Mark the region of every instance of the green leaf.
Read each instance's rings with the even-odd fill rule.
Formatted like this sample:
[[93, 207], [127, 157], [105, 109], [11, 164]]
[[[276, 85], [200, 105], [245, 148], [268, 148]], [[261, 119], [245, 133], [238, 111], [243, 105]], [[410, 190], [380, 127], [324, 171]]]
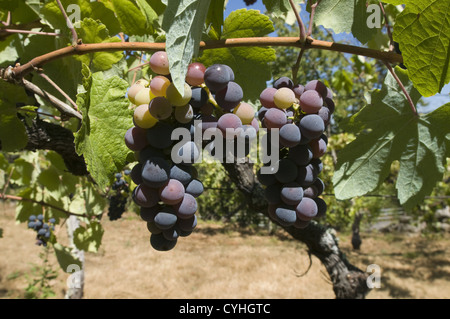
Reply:
[[[109, 37], [109, 33], [105, 26], [92, 19], [85, 18], [81, 23], [79, 28], [77, 28], [77, 34], [82, 38], [84, 43], [103, 43], [120, 42], [121, 40], [117, 37]], [[102, 71], [110, 69], [113, 65], [122, 59], [123, 53], [119, 51], [117, 52], [97, 52], [74, 57], [83, 63], [91, 66], [95, 70]]]
[[[433, 112], [424, 116], [418, 117], [414, 115], [404, 95], [394, 78], [389, 74], [386, 78], [382, 90], [374, 90], [368, 100], [368, 105], [350, 119], [344, 127], [348, 132], [359, 133], [358, 137], [338, 154], [338, 161], [333, 180], [336, 197], [340, 199], [346, 199], [366, 194], [378, 188], [390, 172], [391, 163], [397, 159], [400, 163], [400, 170], [396, 185], [400, 202], [408, 210], [419, 202], [431, 192], [437, 181], [442, 179], [446, 157], [450, 152], [449, 144], [450, 134], [448, 124], [450, 120], [450, 104], [445, 105]], [[397, 67], [396, 72], [408, 91], [415, 104], [421, 96], [408, 79], [407, 72]]]
[[141, 11], [135, 5], [132, 1], [126, 0], [111, 0], [115, 12], [118, 20], [121, 26], [123, 32], [128, 35], [139, 35], [152, 34], [151, 30], [147, 29], [147, 22], [146, 18]]
[[82, 267], [81, 261], [72, 255], [71, 250], [67, 247], [65, 247], [58, 243], [55, 243], [53, 246], [57, 260], [62, 270], [70, 274], [72, 267], [77, 266], [80, 270]]
[[206, 17], [211, 0], [180, 0], [182, 1], [169, 0], [168, 5], [165, 11], [162, 27], [166, 34], [166, 49], [168, 56], [170, 66], [170, 70], [173, 82], [178, 91], [184, 95], [184, 86], [187, 69], [193, 57], [198, 55], [199, 45], [201, 38]]
[[[99, 72], [84, 78], [84, 85], [86, 92], [78, 95], [77, 104], [84, 115], [81, 128], [75, 135], [75, 140], [76, 150], [79, 155], [83, 155], [86, 161], [88, 170], [94, 179], [99, 185], [103, 189], [107, 187], [113, 179], [116, 172], [121, 171], [126, 164], [126, 159], [129, 151], [123, 141], [126, 131], [133, 126], [132, 117], [133, 111], [129, 109], [129, 102], [125, 97], [128, 83], [116, 76], [104, 80], [102, 72]], [[84, 68], [84, 75], [88, 74], [88, 69]]]
[[[296, 22], [296, 18], [294, 12], [291, 7], [289, 0], [263, 0], [263, 3], [267, 9], [267, 13], [274, 17], [278, 18], [282, 18], [288, 25], [292, 25]], [[301, 8], [296, 2], [295, 5], [300, 13]]]
[[81, 226], [77, 228], [74, 232], [73, 238], [75, 246], [79, 249], [90, 252], [98, 252], [98, 248], [100, 247], [102, 238], [104, 231], [100, 223], [95, 221], [91, 221], [87, 226], [87, 228]]
[[[198, 60], [208, 66], [217, 63], [221, 63], [229, 65], [233, 70], [235, 74], [235, 81], [242, 87], [244, 94], [244, 99], [254, 101], [258, 99], [261, 92], [266, 86], [266, 81], [271, 80], [271, 75], [269, 63], [276, 59], [275, 51], [271, 48], [257, 47], [237, 47], [235, 48], [227, 48], [204, 50], [202, 55]], [[233, 12], [228, 16], [224, 23], [223, 34], [223, 38], [254, 37], [262, 37], [274, 31], [273, 25], [269, 18], [255, 10], [240, 9]]]
[[343, 32], [350, 33], [359, 40], [363, 44], [367, 43], [377, 32], [377, 28], [369, 28], [367, 24], [367, 20], [370, 16], [372, 12], [367, 12], [366, 0], [321, 0], [316, 9], [314, 21], [317, 25], [321, 25], [326, 28], [331, 28], [336, 33], [341, 33]]
[[23, 149], [27, 144], [28, 138], [25, 126], [19, 119], [17, 116], [16, 102], [27, 102], [29, 98], [22, 87], [5, 82], [7, 81], [0, 80], [0, 134], [1, 150], [8, 152]]
[[404, 58], [404, 63], [409, 71], [409, 75], [415, 86], [423, 96], [428, 97], [440, 92], [445, 84], [450, 83], [450, 1], [446, 0], [409, 0], [404, 11], [397, 17], [393, 34], [394, 40], [398, 42]]
[[158, 15], [146, 0], [136, 0], [138, 6], [142, 13], [145, 17], [146, 21], [146, 29], [148, 30], [148, 34], [151, 35], [155, 33], [155, 28], [157, 27], [158, 23]]
[[[16, 215], [15, 217], [16, 221], [21, 223], [28, 222], [29, 217], [32, 215], [37, 215], [42, 213], [42, 206], [36, 203], [24, 200], [22, 200], [17, 202], [16, 209]], [[28, 187], [19, 192], [17, 196], [28, 199], [33, 199], [38, 196], [38, 192], [36, 188]]]
[[206, 25], [209, 29], [208, 35], [209, 35], [211, 39], [217, 40], [220, 39], [222, 33], [222, 29], [224, 17], [224, 10], [225, 0], [215, 0], [210, 3], [208, 13], [206, 19]]

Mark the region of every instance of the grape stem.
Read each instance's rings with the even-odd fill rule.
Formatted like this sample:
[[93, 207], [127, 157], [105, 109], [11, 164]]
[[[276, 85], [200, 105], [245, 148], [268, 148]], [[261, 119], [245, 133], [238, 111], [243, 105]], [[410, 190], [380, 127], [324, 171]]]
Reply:
[[300, 41], [303, 45], [305, 43], [307, 36], [304, 23], [303, 22], [297, 9], [293, 0], [289, 0], [291, 7], [294, 12], [297, 22], [299, 26], [300, 34]]
[[317, 0], [317, 2], [311, 5], [311, 9], [309, 25], [308, 30], [307, 36], [311, 36], [312, 32], [314, 18], [316, 9], [319, 4], [321, 0]]
[[75, 102], [69, 97], [67, 93], [66, 93], [53, 81], [45, 74], [41, 72], [38, 74], [43, 78], [51, 85], [62, 95], [71, 103], [76, 111], [78, 111], [78, 108]]
[[222, 109], [217, 103], [214, 98], [209, 88], [203, 83], [201, 86], [207, 93], [208, 95], [208, 102], [212, 104], [218, 112], [219, 116], [222, 116], [224, 113]]
[[389, 23], [386, 12], [384, 8], [384, 6], [382, 2], [379, 2], [379, 5], [383, 14], [385, 21], [385, 28], [386, 26], [388, 36], [390, 40], [390, 50], [392, 51], [394, 48], [394, 42], [393, 37]]

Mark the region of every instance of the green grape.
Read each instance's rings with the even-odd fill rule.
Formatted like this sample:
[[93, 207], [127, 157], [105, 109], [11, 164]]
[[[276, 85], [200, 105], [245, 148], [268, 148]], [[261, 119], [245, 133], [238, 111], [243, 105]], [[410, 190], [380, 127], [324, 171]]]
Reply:
[[181, 95], [176, 88], [172, 82], [168, 87], [166, 91], [166, 95], [168, 100], [170, 101], [172, 105], [177, 106], [183, 106], [187, 104], [188, 104], [192, 97], [192, 91], [190, 86], [186, 82], [184, 85], [184, 93], [185, 94]]
[[141, 128], [146, 129], [153, 127], [153, 126], [159, 121], [150, 114], [148, 104], [140, 104], [134, 111], [134, 119], [135, 125]]
[[151, 100], [154, 96], [151, 92], [150, 90], [151, 89], [146, 87], [146, 88], [141, 89], [136, 95], [134, 99], [135, 101], [135, 105], [149, 104]]
[[278, 89], [276, 93], [274, 95], [274, 102], [277, 107], [282, 109], [286, 109], [290, 107], [296, 102], [296, 98], [295, 94], [291, 89], [286, 87], [281, 87], [283, 88]]
[[253, 107], [249, 104], [244, 102], [241, 102], [233, 111], [234, 114], [238, 116], [241, 120], [243, 125], [250, 125], [253, 120], [255, 116], [255, 111]]

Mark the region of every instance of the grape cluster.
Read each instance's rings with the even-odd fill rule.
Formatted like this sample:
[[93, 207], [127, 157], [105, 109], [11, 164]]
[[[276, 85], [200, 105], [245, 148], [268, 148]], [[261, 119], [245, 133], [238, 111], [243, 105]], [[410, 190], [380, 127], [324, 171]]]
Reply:
[[[200, 109], [208, 102], [208, 94], [202, 87], [206, 70], [205, 66], [200, 63], [191, 63], [188, 68], [183, 94], [179, 93], [171, 80], [167, 54], [163, 51], [158, 51], [151, 56], [149, 64], [152, 71], [157, 74], [149, 81], [142, 79], [131, 86], [128, 91], [128, 98], [135, 106], [133, 118], [134, 126], [127, 131], [124, 138], [128, 148], [135, 152], [138, 163], [131, 169], [130, 176], [133, 182], [137, 185], [132, 192], [132, 199], [140, 208], [140, 217], [147, 222], [147, 227], [151, 234], [150, 239], [151, 246], [155, 249], [161, 251], [166, 251], [175, 247], [179, 237], [186, 237], [193, 231], [197, 224], [196, 212], [198, 207], [196, 198], [202, 194], [204, 189], [201, 181], [197, 179], [198, 175], [196, 169], [192, 164], [196, 162], [200, 155], [201, 149], [194, 141], [194, 132], [200, 128], [195, 128], [194, 121], [199, 117]], [[184, 128], [189, 136], [172, 140], [172, 134], [176, 128]]]
[[36, 239], [36, 245], [41, 246], [47, 247], [47, 243], [51, 236], [51, 230], [52, 232], [55, 228], [55, 222], [56, 222], [54, 218], [50, 218], [47, 224], [44, 220], [44, 216], [41, 214], [37, 215], [39, 216], [31, 215], [29, 218], [28, 228], [35, 230], [37, 234]]
[[[115, 176], [116, 179], [112, 185], [111, 189], [114, 193], [108, 197], [109, 201], [108, 216], [111, 221], [120, 219], [125, 211], [128, 197], [130, 192], [129, 185], [123, 178], [122, 173], [117, 173]], [[125, 170], [123, 174], [128, 175], [132, 172], [129, 170]]]
[[268, 144], [271, 140], [271, 135], [278, 130], [279, 136], [280, 160], [274, 165], [270, 166], [274, 174], [262, 174], [261, 169], [258, 173], [258, 179], [265, 187], [265, 196], [269, 206], [268, 211], [271, 218], [284, 226], [293, 226], [297, 228], [305, 228], [313, 218], [319, 218], [325, 215], [327, 209], [325, 201], [319, 196], [323, 193], [325, 186], [319, 175], [324, 167], [320, 159], [326, 153], [328, 140], [324, 132], [330, 122], [335, 106], [333, 100], [333, 93], [323, 82], [316, 80], [311, 81], [304, 85], [295, 85], [289, 77], [282, 77], [274, 82], [273, 87], [265, 89], [260, 96], [262, 106], [258, 112], [258, 116], [262, 124], [268, 131]]

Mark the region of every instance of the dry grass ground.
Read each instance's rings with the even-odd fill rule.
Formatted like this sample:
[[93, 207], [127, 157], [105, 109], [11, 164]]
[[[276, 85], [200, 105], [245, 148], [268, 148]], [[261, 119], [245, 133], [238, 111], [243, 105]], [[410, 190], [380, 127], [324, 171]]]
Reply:
[[[263, 236], [253, 233], [243, 233], [217, 224], [201, 223], [195, 233], [188, 237], [180, 239], [175, 249], [170, 252], [156, 252], [149, 246], [149, 236], [144, 223], [131, 214], [126, 214], [124, 219], [115, 222], [103, 221], [105, 232], [100, 253], [86, 255], [85, 298], [190, 298], [241, 298], [274, 299], [295, 298], [325, 299], [334, 298], [332, 287], [327, 280], [327, 274], [319, 260], [313, 257], [312, 267], [305, 276], [299, 276], [308, 268], [309, 259], [304, 245], [293, 241], [281, 231], [275, 236]], [[450, 237], [434, 240], [396, 235], [383, 236], [378, 234], [363, 239], [362, 252], [352, 252], [347, 235], [337, 234], [341, 239], [341, 247], [352, 263], [365, 270], [368, 264], [377, 264], [382, 268], [381, 288], [372, 291], [367, 298], [450, 298]], [[40, 248], [34, 245], [34, 233], [23, 224], [15, 225], [13, 209], [0, 206], [0, 226], [3, 230], [3, 236], [0, 240], [0, 298], [23, 298], [32, 265], [42, 263], [39, 254]], [[60, 271], [57, 279], [51, 282], [57, 298], [63, 298], [66, 287], [67, 274]], [[50, 261], [55, 270], [59, 268], [53, 255]], [[58, 231], [58, 237], [64, 238], [65, 228]]]

